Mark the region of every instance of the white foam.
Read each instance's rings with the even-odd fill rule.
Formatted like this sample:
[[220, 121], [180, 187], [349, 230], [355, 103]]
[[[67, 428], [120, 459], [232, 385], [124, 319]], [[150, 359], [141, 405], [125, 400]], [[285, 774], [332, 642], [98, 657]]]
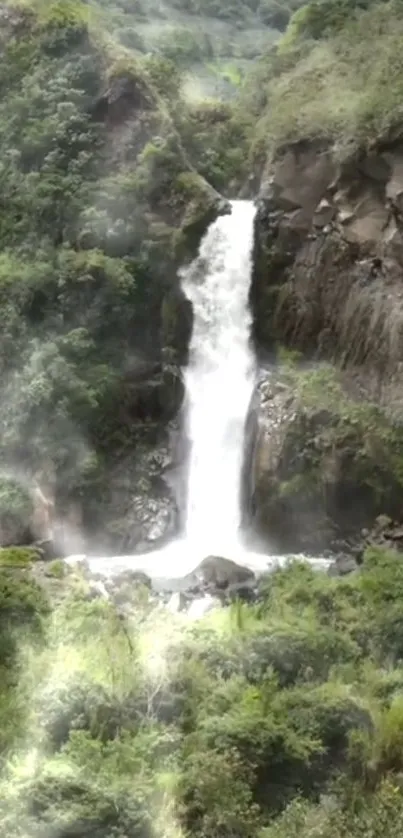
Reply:
[[[190, 362], [185, 371], [187, 430], [191, 445], [185, 517], [185, 531], [182, 538], [155, 552], [138, 555], [86, 558], [92, 571], [110, 576], [128, 569], [145, 571], [151, 578], [178, 578], [190, 573], [207, 555], [216, 555], [231, 559], [258, 572], [284, 564], [289, 560], [286, 556], [271, 556], [245, 551], [240, 538], [241, 504], [240, 497], [245, 421], [256, 378], [255, 360], [250, 344], [251, 317], [248, 302], [252, 265], [253, 231], [256, 209], [250, 201], [234, 201], [230, 215], [221, 216], [211, 225], [202, 241], [198, 257], [182, 274], [183, 289], [193, 305], [194, 325], [190, 348]], [[320, 568], [329, 566], [330, 561], [300, 557]], [[73, 563], [83, 557], [71, 556], [69, 561]]]

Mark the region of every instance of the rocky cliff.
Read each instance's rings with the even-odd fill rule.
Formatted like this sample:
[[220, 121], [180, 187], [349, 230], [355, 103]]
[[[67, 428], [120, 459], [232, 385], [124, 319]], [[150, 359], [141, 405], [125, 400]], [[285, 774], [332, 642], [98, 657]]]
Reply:
[[335, 358], [343, 364], [365, 365], [381, 381], [386, 371], [389, 376], [398, 373], [402, 354], [402, 314], [401, 273], [403, 265], [402, 235], [403, 141], [398, 137], [381, 140], [370, 152], [363, 152], [340, 164], [336, 161], [334, 151], [317, 143], [302, 142], [287, 148], [265, 174], [259, 198], [255, 267], [252, 295], [256, 339], [265, 346], [280, 341], [315, 358]]
[[[318, 142], [300, 142], [283, 149], [264, 173], [256, 223], [255, 264], [251, 295], [254, 318], [254, 334], [257, 347], [275, 354], [279, 344], [287, 347], [306, 363], [294, 363], [291, 379], [278, 383], [270, 374], [262, 386], [254, 467], [256, 479], [252, 496], [252, 517], [268, 539], [287, 549], [321, 550], [348, 536], [359, 537], [360, 529], [371, 524], [376, 514], [386, 512], [400, 519], [403, 511], [400, 471], [403, 449], [401, 434], [402, 402], [400, 379], [403, 357], [403, 226], [402, 207], [403, 185], [403, 143], [399, 131], [374, 143], [373, 147], [339, 163], [333, 148]], [[324, 361], [334, 366], [320, 367]]]

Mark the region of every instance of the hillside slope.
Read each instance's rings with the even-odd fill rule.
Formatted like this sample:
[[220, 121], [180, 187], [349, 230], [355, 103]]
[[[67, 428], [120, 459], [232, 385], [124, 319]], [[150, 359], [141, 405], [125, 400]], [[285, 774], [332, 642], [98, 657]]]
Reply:
[[[3, 479], [2, 541], [26, 540], [30, 521], [21, 521], [17, 508], [26, 509], [22, 495], [36, 483], [55, 505], [55, 515], [74, 530], [97, 531], [104, 548], [127, 549], [146, 544], [151, 529], [159, 537], [175, 530], [176, 514], [172, 493], [161, 478], [161, 467], [170, 465], [168, 423], [177, 417], [184, 393], [178, 364], [186, 355], [191, 322], [189, 309], [178, 284], [177, 267], [194, 254], [203, 231], [217, 213], [228, 210], [224, 200], [194, 169], [171, 114], [180, 110], [178, 97], [173, 101], [163, 87], [165, 65], [152, 60], [142, 63], [107, 39], [83, 3], [1, 7], [2, 47], [0, 58], [0, 140], [2, 149], [0, 225], [1, 371], [3, 386], [0, 457]], [[150, 520], [149, 504], [156, 518], [161, 507], [161, 526]]]

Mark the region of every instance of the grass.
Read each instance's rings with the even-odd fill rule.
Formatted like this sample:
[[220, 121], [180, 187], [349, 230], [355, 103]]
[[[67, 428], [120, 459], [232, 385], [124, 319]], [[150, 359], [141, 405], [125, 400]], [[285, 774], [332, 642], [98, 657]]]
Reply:
[[324, 138], [335, 142], [341, 155], [355, 147], [369, 142], [401, 119], [403, 106], [403, 54], [400, 47], [403, 34], [403, 14], [399, 1], [376, 5], [358, 15], [356, 19], [347, 19], [343, 30], [333, 37], [322, 40], [288, 45], [286, 39], [277, 57], [264, 60], [255, 83], [264, 85], [267, 104], [256, 131], [254, 145], [259, 148], [263, 135], [272, 150], [286, 142], [302, 138]]
[[29, 567], [34, 562], [41, 558], [39, 553], [34, 548], [26, 547], [14, 547], [10, 548], [4, 548], [0, 549], [0, 567], [4, 568], [25, 567]]

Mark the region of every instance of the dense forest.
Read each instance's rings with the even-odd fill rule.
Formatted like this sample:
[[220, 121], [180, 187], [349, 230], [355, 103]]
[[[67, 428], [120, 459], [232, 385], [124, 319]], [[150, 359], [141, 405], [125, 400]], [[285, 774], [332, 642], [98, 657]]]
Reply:
[[[168, 449], [184, 394], [181, 368], [186, 361], [193, 317], [180, 286], [178, 270], [196, 254], [202, 234], [233, 197], [255, 198], [262, 183], [270, 186], [271, 165], [289, 148], [331, 150], [343, 175], [363, 203], [356, 173], [376, 148], [389, 150], [403, 138], [403, 5], [400, 0], [289, 0], [12, 0], [0, 4], [0, 429], [0, 834], [7, 838], [395, 838], [403, 832], [403, 562], [394, 546], [367, 545], [354, 572], [342, 577], [316, 572], [298, 560], [260, 579], [253, 603], [237, 600], [197, 620], [168, 612], [143, 580], [121, 580], [109, 597], [101, 596], [81, 566], [72, 569], [61, 557], [80, 545], [118, 552], [151, 548], [177, 529], [173, 491], [160, 475], [178, 464]], [[296, 395], [310, 402], [287, 438], [288, 449], [311, 479], [309, 502], [323, 503], [326, 528], [338, 498], [325, 493], [337, 469], [325, 481], [319, 476], [343, 454], [341, 472], [364, 485], [372, 517], [384, 511], [399, 519], [403, 468], [401, 433], [376, 409], [357, 409], [353, 397], [343, 398], [332, 377], [305, 370], [279, 343], [311, 351], [320, 318], [313, 305], [304, 307], [315, 322], [302, 332], [303, 317], [292, 301], [293, 331], [264, 320], [268, 308], [282, 294], [279, 283], [258, 298], [255, 339], [277, 358]], [[391, 318], [377, 296], [377, 313], [362, 311], [363, 333], [379, 331], [380, 339], [366, 344], [356, 317], [352, 329], [361, 338], [354, 361], [362, 363], [376, 351], [384, 378], [400, 354], [396, 297]], [[283, 269], [299, 233], [270, 243], [256, 258], [276, 272]], [[34, 486], [50, 497], [56, 520], [49, 557], [48, 533], [35, 527]], [[286, 478], [278, 480], [274, 519], [286, 510], [289, 497], [307, 497], [307, 483]], [[352, 254], [361, 267], [366, 257], [353, 240], [343, 241], [343, 261], [336, 262], [336, 284]], [[308, 427], [310, 464], [293, 454]], [[346, 351], [333, 354], [346, 368], [354, 341], [345, 330]], [[382, 193], [383, 175], [372, 168], [371, 190]], [[330, 316], [325, 325], [335, 346], [339, 338]], [[363, 294], [374, 277], [356, 275]]]
[[335, 579], [296, 563], [261, 580], [256, 604], [236, 603], [194, 622], [156, 607], [147, 589], [132, 583], [119, 590], [119, 605], [92, 596], [85, 578], [56, 561], [48, 566], [46, 591], [51, 594], [52, 612], [44, 588], [28, 565], [33, 557], [17, 548], [4, 554], [1, 576], [1, 690], [0, 697], [2, 766], [0, 808], [2, 831], [9, 837], [56, 836], [139, 838], [150, 836], [247, 836], [265, 838], [327, 838], [396, 837], [403, 825], [402, 772], [403, 763], [402, 562], [395, 553], [369, 549], [359, 574]]

